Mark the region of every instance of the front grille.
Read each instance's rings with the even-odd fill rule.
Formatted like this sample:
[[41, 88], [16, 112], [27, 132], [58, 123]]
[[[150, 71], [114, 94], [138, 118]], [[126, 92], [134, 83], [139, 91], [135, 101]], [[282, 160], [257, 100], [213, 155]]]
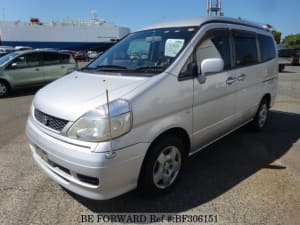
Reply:
[[62, 130], [66, 125], [69, 122], [66, 120], [60, 119], [49, 115], [42, 112], [36, 109], [35, 108], [34, 113], [35, 119], [44, 125], [54, 130], [58, 131], [62, 131]]

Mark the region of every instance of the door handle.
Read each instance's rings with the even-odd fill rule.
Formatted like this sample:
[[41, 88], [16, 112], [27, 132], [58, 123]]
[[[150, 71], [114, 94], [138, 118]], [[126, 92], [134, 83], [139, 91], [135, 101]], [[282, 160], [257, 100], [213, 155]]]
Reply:
[[62, 69], [66, 67], [62, 66], [61, 66]]
[[40, 69], [38, 68], [36, 68], [35, 71], [40, 71]]
[[236, 80], [240, 81], [244, 81], [246, 77], [246, 75], [245, 74], [242, 74], [236, 78], [238, 79]]
[[228, 77], [227, 81], [226, 79], [226, 84], [229, 85], [234, 84], [232, 83], [236, 82], [236, 78], [234, 77]]

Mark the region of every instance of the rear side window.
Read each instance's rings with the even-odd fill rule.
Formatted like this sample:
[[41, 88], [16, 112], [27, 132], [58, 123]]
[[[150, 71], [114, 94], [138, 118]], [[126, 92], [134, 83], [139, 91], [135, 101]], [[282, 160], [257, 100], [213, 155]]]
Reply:
[[233, 34], [235, 50], [235, 65], [239, 67], [239, 66], [243, 66], [251, 64], [254, 64], [258, 62], [257, 46], [256, 41], [256, 36], [254, 33], [238, 31], [234, 31]]
[[260, 48], [261, 58], [262, 62], [264, 62], [272, 59], [276, 57], [276, 52], [273, 39], [271, 37], [263, 35], [258, 35], [259, 44]]
[[60, 54], [53, 52], [46, 52], [48, 53], [43, 53], [44, 57], [44, 59], [43, 64], [46, 65], [59, 64], [60, 62]]
[[70, 63], [70, 59], [71, 55], [65, 54], [60, 54], [60, 57], [61, 63]]

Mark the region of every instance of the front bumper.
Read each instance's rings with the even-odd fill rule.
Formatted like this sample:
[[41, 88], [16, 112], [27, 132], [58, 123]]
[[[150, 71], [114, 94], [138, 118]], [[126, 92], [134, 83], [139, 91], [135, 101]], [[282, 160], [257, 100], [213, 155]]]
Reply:
[[49, 135], [42, 131], [36, 124], [32, 117], [29, 117], [26, 127], [26, 134], [34, 160], [43, 171], [54, 180], [67, 189], [82, 196], [92, 199], [102, 200], [109, 199], [136, 188], [139, 174], [144, 157], [149, 146], [149, 143], [141, 143], [118, 150], [115, 158], [111, 159], [106, 159], [106, 153], [95, 153], [84, 147], [65, 142]]

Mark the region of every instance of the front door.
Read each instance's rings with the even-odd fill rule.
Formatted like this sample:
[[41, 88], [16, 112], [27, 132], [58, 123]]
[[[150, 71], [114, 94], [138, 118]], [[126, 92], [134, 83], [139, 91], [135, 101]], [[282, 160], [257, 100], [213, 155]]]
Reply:
[[10, 83], [15, 87], [26, 87], [39, 85], [43, 83], [44, 83], [44, 75], [42, 70], [40, 67], [40, 60], [41, 56], [40, 53], [27, 53], [29, 54], [24, 54], [19, 56], [10, 63], [10, 65], [6, 67], [5, 71], [8, 75], [10, 79]]
[[218, 73], [207, 75], [205, 83], [200, 83], [197, 77], [194, 79], [193, 120], [193, 144], [192, 149], [196, 151], [232, 129], [235, 125], [236, 99], [237, 101], [235, 75], [231, 68], [231, 54], [229, 30], [225, 29], [217, 29], [209, 30], [197, 46], [194, 54], [194, 58], [196, 62], [197, 73], [201, 75], [201, 63], [204, 59], [213, 58], [222, 58], [224, 61], [224, 71]]

